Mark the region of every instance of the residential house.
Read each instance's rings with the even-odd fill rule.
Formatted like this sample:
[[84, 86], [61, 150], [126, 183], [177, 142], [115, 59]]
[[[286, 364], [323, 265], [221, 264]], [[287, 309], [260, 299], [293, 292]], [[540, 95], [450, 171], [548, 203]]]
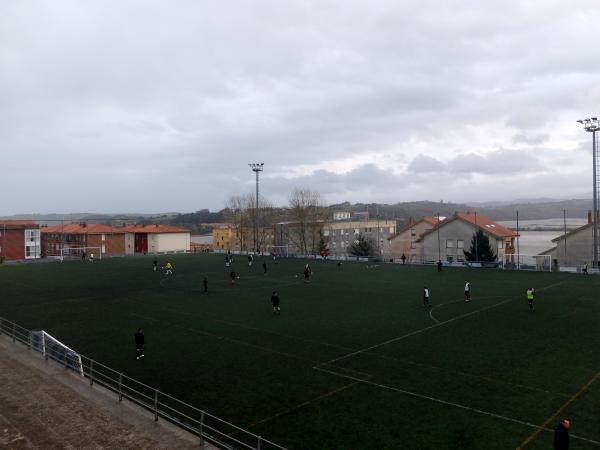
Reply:
[[126, 254], [166, 253], [173, 252], [186, 252], [190, 251], [191, 243], [191, 230], [175, 226], [155, 224], [147, 225], [125, 225], [116, 228], [125, 234], [125, 246]]
[[25, 260], [37, 259], [41, 257], [41, 246], [39, 226], [31, 221], [8, 220], [0, 222], [0, 262], [6, 261]]
[[557, 245], [553, 248], [548, 250], [543, 254], [551, 254], [553, 261], [553, 267], [575, 267], [580, 268], [586, 261], [592, 268], [593, 258], [593, 230], [592, 215], [590, 211], [588, 215], [588, 223], [578, 228], [561, 235], [551, 240]]
[[232, 224], [220, 224], [219, 226], [212, 229], [213, 243], [213, 248], [216, 250], [230, 250], [234, 248], [233, 237], [233, 228]]
[[425, 232], [433, 228], [438, 222], [438, 217], [432, 216], [427, 216], [416, 221], [410, 220], [408, 225], [397, 232], [388, 237], [391, 259], [400, 260], [403, 254], [407, 263], [422, 263], [422, 245], [423, 241], [419, 240]]
[[422, 254], [421, 259], [425, 262], [435, 262], [439, 260], [450, 262], [462, 262], [466, 259], [464, 254], [465, 250], [469, 251], [473, 237], [477, 230], [481, 230], [489, 239], [491, 248], [495, 251], [497, 260], [501, 260], [503, 254], [514, 254], [514, 246], [517, 233], [495, 222], [491, 218], [474, 213], [466, 213], [456, 213], [452, 216], [442, 221], [431, 229], [426, 230], [418, 240], [421, 245]]

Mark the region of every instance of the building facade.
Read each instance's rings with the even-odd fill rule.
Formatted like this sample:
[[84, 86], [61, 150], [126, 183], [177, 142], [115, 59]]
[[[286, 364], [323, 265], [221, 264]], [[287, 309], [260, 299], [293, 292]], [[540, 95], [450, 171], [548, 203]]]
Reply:
[[41, 240], [39, 226], [31, 221], [4, 221], [0, 222], [0, 262], [37, 259], [41, 257]]
[[420, 239], [425, 232], [433, 228], [438, 222], [438, 218], [433, 216], [427, 216], [417, 221], [409, 223], [409, 225], [388, 237], [390, 252], [390, 257], [396, 260], [401, 260], [404, 254], [406, 263], [422, 263], [422, 249], [423, 241]]
[[585, 262], [592, 268], [593, 260], [593, 223], [588, 224], [557, 237], [551, 241], [556, 244], [555, 248], [551, 249], [544, 253], [552, 255], [553, 262], [553, 266], [564, 267], [575, 267], [580, 268]]
[[191, 245], [191, 231], [188, 229], [167, 225], [152, 224], [148, 225], [128, 225], [117, 228], [124, 232], [126, 254], [130, 255], [135, 254], [181, 252], [186, 252], [190, 251]]
[[454, 215], [442, 221], [431, 229], [425, 231], [420, 239], [423, 262], [435, 262], [439, 260], [449, 262], [462, 262], [466, 260], [464, 253], [465, 250], [469, 251], [474, 233], [480, 229], [488, 238], [492, 249], [496, 255], [496, 260], [501, 260], [503, 254], [514, 253], [514, 244], [517, 233], [495, 222], [487, 217], [473, 213], [455, 213]]
[[371, 241], [374, 251], [374, 256], [389, 258], [391, 257], [391, 250], [389, 238], [391, 235], [395, 234], [397, 225], [395, 220], [364, 220], [360, 221], [334, 221], [324, 224], [322, 233], [324, 241], [327, 246], [330, 255], [336, 257], [345, 257], [349, 255], [348, 248], [361, 235], [366, 239]]
[[103, 224], [99, 224], [77, 223], [79, 224], [66, 224], [44, 227], [41, 228], [42, 241], [42, 253], [44, 257], [51, 256], [60, 256], [72, 254], [80, 254], [85, 248], [87, 253], [93, 253], [104, 256], [118, 256], [126, 254], [125, 247], [125, 234], [120, 227], [113, 227]]
[[221, 250], [231, 250], [233, 247], [233, 228], [231, 224], [225, 224], [221, 226], [213, 228], [212, 232], [213, 240], [213, 248]]

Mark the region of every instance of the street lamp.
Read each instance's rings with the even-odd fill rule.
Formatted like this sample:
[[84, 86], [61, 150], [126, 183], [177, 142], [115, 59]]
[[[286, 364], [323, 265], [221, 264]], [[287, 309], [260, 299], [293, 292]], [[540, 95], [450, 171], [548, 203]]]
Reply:
[[251, 169], [256, 175], [256, 198], [255, 221], [255, 249], [258, 254], [260, 252], [259, 235], [259, 172], [263, 171], [264, 163], [251, 163], [247, 165], [250, 165]]
[[593, 167], [593, 226], [592, 230], [593, 242], [593, 261], [592, 266], [596, 268], [598, 267], [598, 227], [597, 229], [598, 215], [598, 155], [596, 145], [596, 133], [600, 128], [600, 124], [597, 117], [593, 117], [576, 121], [583, 125], [585, 132], [592, 132]]

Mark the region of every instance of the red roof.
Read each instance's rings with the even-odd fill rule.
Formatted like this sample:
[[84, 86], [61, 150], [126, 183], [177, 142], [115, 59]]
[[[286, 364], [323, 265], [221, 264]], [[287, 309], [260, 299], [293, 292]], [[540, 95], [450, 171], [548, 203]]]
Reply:
[[434, 231], [439, 227], [442, 227], [454, 220], [462, 220], [471, 224], [489, 234], [498, 238], [516, 237], [517, 233], [499, 224], [487, 217], [479, 214], [471, 213], [456, 213], [456, 214], [442, 221], [438, 225], [431, 229], [426, 231], [424, 234], [428, 234]]
[[99, 234], [124, 233], [117, 228], [102, 224], [91, 224], [68, 224], [45, 227], [40, 228], [42, 233], [50, 233], [73, 234]]
[[426, 216], [421, 219], [421, 220], [426, 222], [430, 224], [435, 226], [438, 222], [438, 217], [436, 216]]
[[461, 219], [470, 223], [477, 226], [484, 231], [497, 237], [510, 237], [517, 236], [517, 233], [497, 223], [491, 219], [485, 216], [480, 215], [471, 213], [458, 213], [457, 216]]
[[1, 221], [0, 222], [0, 228], [16, 229], [14, 228], [23, 229], [29, 227], [33, 228], [37, 228], [40, 226], [29, 220], [3, 220]]
[[416, 225], [422, 222], [425, 222], [433, 226], [435, 226], [438, 222], [438, 217], [436, 216], [425, 216], [415, 222], [410, 223], [402, 229], [387, 238], [388, 240], [392, 240], [401, 234], [408, 230], [412, 228]]
[[129, 233], [188, 233], [191, 231], [189, 229], [167, 225], [153, 224], [148, 225], [126, 225], [121, 227], [117, 227], [118, 230]]

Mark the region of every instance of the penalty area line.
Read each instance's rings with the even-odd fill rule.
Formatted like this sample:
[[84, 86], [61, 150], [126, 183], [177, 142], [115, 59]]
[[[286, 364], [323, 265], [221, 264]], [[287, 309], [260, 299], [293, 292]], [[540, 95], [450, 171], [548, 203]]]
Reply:
[[[386, 385], [369, 380], [365, 380], [331, 371], [315, 365], [313, 369], [368, 385], [396, 392], [420, 399], [425, 400], [444, 405], [453, 407], [486, 416], [514, 423], [538, 430], [538, 434], [540, 431], [553, 432], [552, 428], [547, 428], [546, 424], [538, 425], [522, 420], [480, 409], [441, 399]], [[600, 442], [595, 440], [572, 434], [569, 434], [571, 438], [600, 446]]]
[[[505, 300], [483, 308], [475, 310], [435, 324], [425, 327], [395, 338], [367, 347], [333, 359], [320, 365], [326, 365], [375, 349], [413, 336], [436, 328], [443, 325], [451, 323], [456, 321], [503, 305], [513, 301], [518, 298], [518, 295]], [[538, 292], [563, 284], [562, 281], [539, 289]]]

